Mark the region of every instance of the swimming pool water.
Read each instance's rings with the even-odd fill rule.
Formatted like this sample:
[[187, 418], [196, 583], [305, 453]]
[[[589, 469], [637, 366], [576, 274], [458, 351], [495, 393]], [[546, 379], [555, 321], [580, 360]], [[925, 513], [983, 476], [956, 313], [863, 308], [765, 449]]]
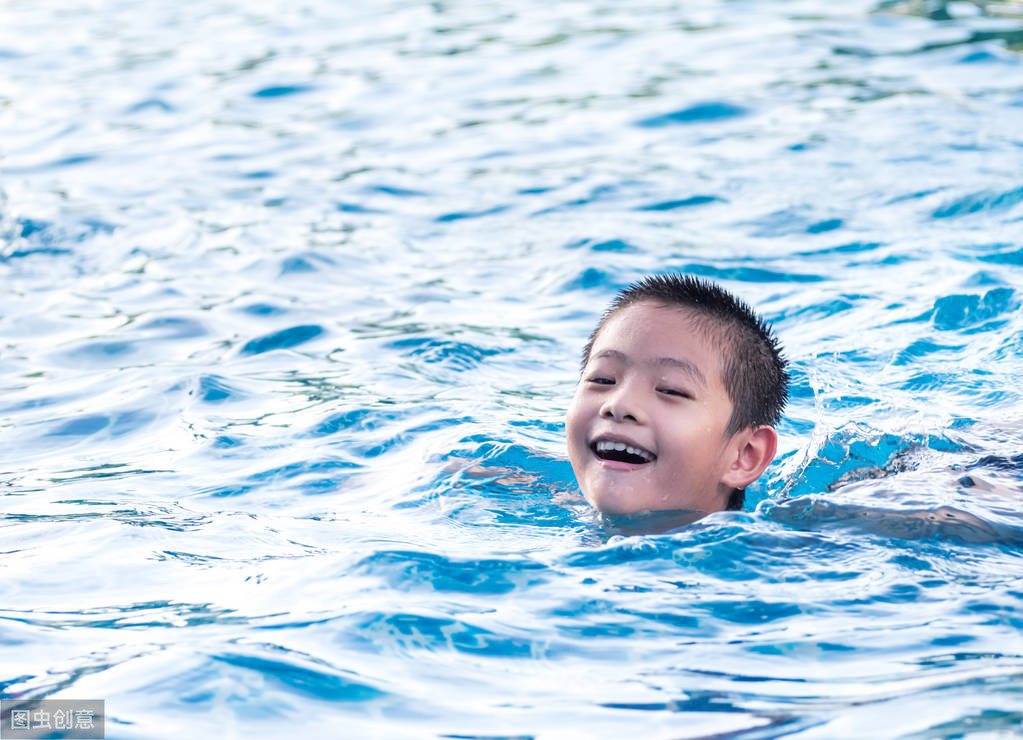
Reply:
[[[378, 3], [16, 2], [0, 4], [0, 698], [105, 699], [108, 737], [800, 737], [987, 737], [1017, 734], [1023, 720], [1023, 397], [1023, 56], [1023, 15], [1017, 3], [724, 0], [562, 3], [386, 0]], [[563, 421], [584, 339], [614, 292], [645, 273], [686, 271], [722, 281], [774, 321], [792, 363], [793, 389], [777, 461], [749, 492], [746, 511], [714, 514], [688, 526], [669, 517], [602, 520], [581, 501], [563, 450]]]

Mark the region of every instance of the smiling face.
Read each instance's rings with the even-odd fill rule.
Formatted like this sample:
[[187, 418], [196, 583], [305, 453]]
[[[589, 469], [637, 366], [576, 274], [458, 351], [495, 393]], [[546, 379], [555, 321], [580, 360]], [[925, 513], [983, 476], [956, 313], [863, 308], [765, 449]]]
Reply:
[[729, 484], [731, 464], [742, 445], [741, 434], [726, 434], [733, 406], [722, 382], [720, 344], [695, 326], [690, 310], [643, 301], [622, 308], [608, 319], [595, 340], [565, 421], [569, 455], [578, 483], [589, 503], [605, 513], [626, 514], [644, 511], [682, 509], [710, 512], [725, 509], [734, 484]]

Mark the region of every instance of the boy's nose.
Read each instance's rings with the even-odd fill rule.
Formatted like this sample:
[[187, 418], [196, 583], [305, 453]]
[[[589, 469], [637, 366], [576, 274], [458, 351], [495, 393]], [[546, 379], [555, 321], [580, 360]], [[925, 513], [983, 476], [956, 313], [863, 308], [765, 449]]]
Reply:
[[640, 408], [634, 397], [623, 384], [607, 397], [600, 410], [600, 416], [618, 421], [628, 421], [639, 422], [642, 416]]

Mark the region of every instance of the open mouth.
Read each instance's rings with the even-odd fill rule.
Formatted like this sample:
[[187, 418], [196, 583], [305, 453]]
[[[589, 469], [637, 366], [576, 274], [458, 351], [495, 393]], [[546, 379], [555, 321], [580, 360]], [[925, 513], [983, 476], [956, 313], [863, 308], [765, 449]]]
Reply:
[[603, 460], [628, 463], [637, 465], [652, 462], [656, 457], [653, 453], [640, 447], [633, 446], [623, 442], [608, 440], [597, 440], [590, 445], [596, 457]]

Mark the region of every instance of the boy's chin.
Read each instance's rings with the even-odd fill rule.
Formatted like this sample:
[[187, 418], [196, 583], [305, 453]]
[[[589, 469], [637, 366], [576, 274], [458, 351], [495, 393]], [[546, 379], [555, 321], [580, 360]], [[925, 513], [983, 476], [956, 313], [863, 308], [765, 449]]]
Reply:
[[680, 497], [673, 499], [652, 496], [639, 491], [623, 489], [601, 489], [584, 492], [584, 496], [589, 504], [606, 516], [617, 517], [639, 515], [661, 512], [692, 512], [702, 515], [727, 508], [725, 504], [718, 506], [707, 506], [688, 497]]
[[658, 510], [627, 514], [616, 515], [610, 514], [602, 514], [603, 525], [609, 534], [633, 535], [654, 534], [661, 534], [685, 527], [707, 516], [707, 512], [692, 510]]
[[[635, 515], [658, 510], [662, 510], [666, 507], [653, 505], [649, 498], [633, 491], [613, 490], [602, 489], [585, 493], [585, 498], [593, 507], [605, 515], [618, 517]], [[684, 508], [673, 506], [670, 509]]]

